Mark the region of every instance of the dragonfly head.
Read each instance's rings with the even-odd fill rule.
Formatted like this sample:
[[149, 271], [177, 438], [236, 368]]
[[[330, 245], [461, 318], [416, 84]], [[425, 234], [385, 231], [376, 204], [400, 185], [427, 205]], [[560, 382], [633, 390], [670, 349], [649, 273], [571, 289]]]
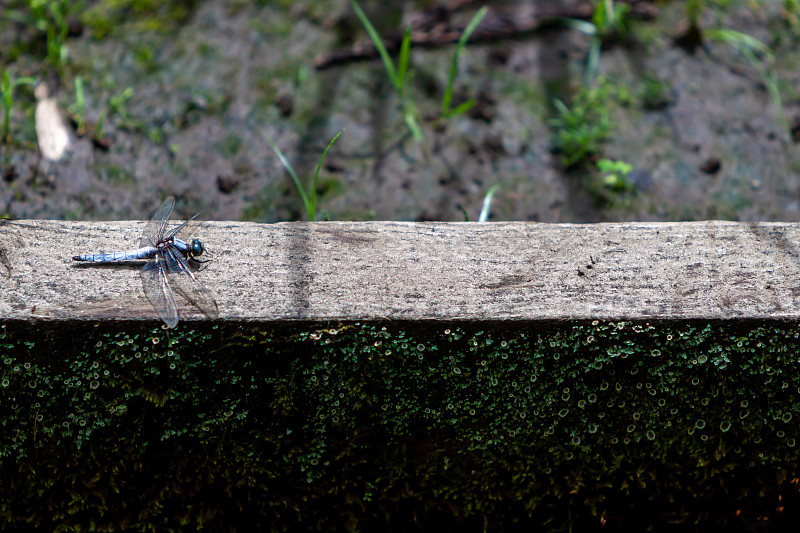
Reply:
[[192, 239], [189, 252], [193, 257], [202, 255], [205, 250], [204, 246], [199, 239]]

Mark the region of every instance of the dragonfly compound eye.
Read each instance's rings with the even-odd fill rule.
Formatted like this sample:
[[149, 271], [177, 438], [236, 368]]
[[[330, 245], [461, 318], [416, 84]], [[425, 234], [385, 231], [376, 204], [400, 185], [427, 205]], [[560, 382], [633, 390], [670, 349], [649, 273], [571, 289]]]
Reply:
[[202, 254], [204, 250], [204, 246], [203, 245], [199, 239], [193, 239], [191, 245], [191, 254], [194, 256], [198, 256]]

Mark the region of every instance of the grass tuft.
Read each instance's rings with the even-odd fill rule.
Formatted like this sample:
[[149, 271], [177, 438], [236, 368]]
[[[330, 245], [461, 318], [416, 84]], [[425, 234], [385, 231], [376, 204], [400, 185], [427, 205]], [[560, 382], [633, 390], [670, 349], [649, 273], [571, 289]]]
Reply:
[[[264, 135], [265, 140], [268, 142], [278, 157], [281, 163], [290, 175], [300, 195], [309, 221], [314, 221], [316, 216], [317, 198], [317, 187], [319, 174], [324, 158], [334, 143], [344, 131], [339, 131], [331, 140], [326, 147], [320, 157], [316, 166], [313, 178], [308, 185], [307, 191], [292, 165], [283, 153], [270, 138]], [[325, 218], [327, 221], [327, 214]]]

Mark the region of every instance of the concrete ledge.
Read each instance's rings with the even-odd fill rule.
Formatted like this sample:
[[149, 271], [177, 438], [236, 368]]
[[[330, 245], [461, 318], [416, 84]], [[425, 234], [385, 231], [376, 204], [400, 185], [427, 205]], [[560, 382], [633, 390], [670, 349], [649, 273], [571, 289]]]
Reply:
[[[212, 254], [213, 261], [197, 276], [216, 296], [222, 320], [254, 322], [384, 320], [534, 321], [572, 319], [800, 319], [800, 224], [709, 222], [682, 223], [627, 223], [599, 224], [338, 222], [261, 224], [237, 222], [205, 222], [197, 232]], [[79, 266], [70, 259], [74, 254], [136, 248], [143, 221], [89, 222], [21, 220], [0, 222], [0, 320], [46, 321], [157, 320], [156, 314], [144, 296], [138, 274], [139, 266]], [[185, 302], [181, 302], [181, 319], [205, 320]]]

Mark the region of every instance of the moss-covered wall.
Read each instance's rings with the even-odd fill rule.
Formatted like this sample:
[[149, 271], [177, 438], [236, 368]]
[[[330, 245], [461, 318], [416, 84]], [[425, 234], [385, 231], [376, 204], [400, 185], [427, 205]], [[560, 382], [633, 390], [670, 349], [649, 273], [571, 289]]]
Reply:
[[529, 530], [533, 527], [642, 530], [649, 523], [663, 531], [697, 524], [744, 528], [787, 521], [798, 507], [800, 378], [797, 324], [591, 322], [558, 326], [416, 325], [345, 324], [309, 330], [307, 326], [269, 331], [227, 325], [201, 330], [184, 323], [176, 331], [129, 326], [111, 331], [86, 325], [62, 331], [7, 323], [0, 330], [0, 525], [13, 529], [37, 525], [43, 530], [195, 530], [199, 528], [257, 530]]

